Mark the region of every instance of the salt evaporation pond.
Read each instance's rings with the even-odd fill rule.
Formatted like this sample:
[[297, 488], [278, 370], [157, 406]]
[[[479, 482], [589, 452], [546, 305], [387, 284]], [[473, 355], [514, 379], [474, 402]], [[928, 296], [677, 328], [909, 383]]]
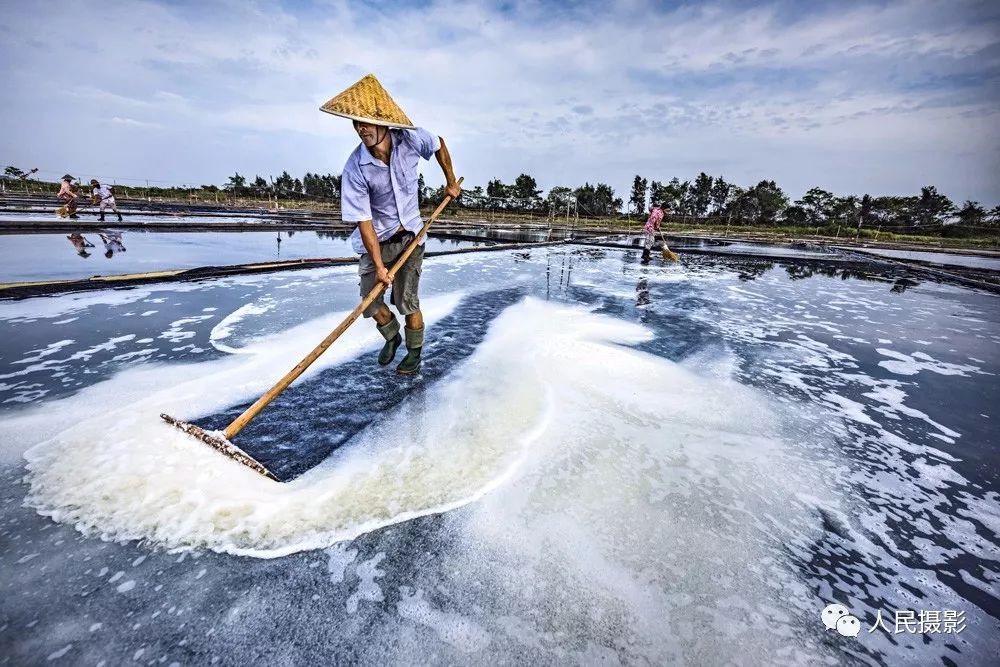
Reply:
[[[159, 422], [159, 411], [221, 426], [316, 342], [354, 305], [357, 279], [352, 266], [0, 303], [5, 336], [0, 339], [0, 566], [0, 660], [10, 664], [67, 663], [246, 664], [415, 663], [991, 664], [1000, 648], [1000, 491], [995, 432], [1000, 308], [994, 295], [949, 285], [857, 277], [762, 259], [687, 255], [679, 265], [641, 264], [635, 251], [543, 248], [427, 259], [424, 270], [428, 342], [422, 376], [403, 380], [373, 364], [379, 338], [367, 323], [352, 328], [316, 366], [238, 439], [290, 482], [271, 483]], [[962, 612], [961, 633], [892, 632], [896, 610]], [[854, 639], [823, 628], [819, 612], [836, 600], [862, 620], [864, 630]], [[890, 627], [868, 633], [879, 612]]]
[[943, 252], [927, 252], [874, 248], [865, 248], [856, 250], [869, 254], [891, 258], [939, 265], [1000, 271], [1000, 254], [994, 253], [987, 255], [960, 254]]
[[[84, 249], [87, 256], [80, 256], [66, 234], [34, 234], [0, 235], [0, 247], [4, 261], [0, 264], [0, 282], [11, 282], [86, 278], [92, 276], [191, 268], [209, 265], [234, 264], [311, 258], [356, 256], [346, 233], [307, 231], [274, 231], [220, 232], [163, 232], [121, 231], [125, 252], [114, 252], [107, 258], [105, 246], [96, 232], [81, 232], [94, 247]], [[477, 246], [480, 242], [435, 238], [426, 240], [426, 251], [434, 251]]]
[[[277, 212], [263, 212], [253, 215], [242, 215], [228, 212], [215, 215], [202, 213], [193, 215], [180, 213], [131, 211], [123, 208], [123, 219], [125, 223], [194, 224], [202, 225], [211, 224], [231, 224], [236, 223], [259, 226], [265, 228], [280, 224], [282, 218], [288, 219], [305, 218], [293, 210], [284, 210]], [[61, 204], [53, 199], [52, 209], [33, 212], [16, 212], [7, 210], [0, 206], [0, 229], [13, 222], [19, 224], [26, 222], [73, 224], [73, 219], [57, 217], [54, 212], [55, 208]], [[91, 208], [79, 210], [78, 222], [92, 224], [98, 223], [98, 214]], [[106, 212], [106, 224], [113, 225], [117, 222], [117, 217], [112, 212]]]

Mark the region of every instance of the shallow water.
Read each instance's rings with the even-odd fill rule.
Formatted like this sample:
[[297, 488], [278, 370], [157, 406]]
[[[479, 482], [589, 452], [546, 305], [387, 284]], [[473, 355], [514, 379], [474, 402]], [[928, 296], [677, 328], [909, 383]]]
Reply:
[[[230, 224], [237, 223], [249, 225], [259, 225], [265, 227], [280, 227], [281, 221], [277, 216], [286, 216], [291, 219], [304, 217], [293, 211], [281, 211], [273, 216], [261, 216], [221, 214], [217, 215], [203, 214], [196, 215], [166, 214], [152, 215], [148, 213], [124, 211], [123, 220], [128, 223], [191, 224]], [[23, 213], [13, 212], [0, 208], [0, 230], [6, 224], [13, 222], [19, 223], [28, 222], [69, 224], [73, 222], [70, 218], [61, 218], [54, 213], [57, 205], [53, 204], [52, 210]], [[80, 222], [93, 224], [98, 221], [98, 215], [92, 207], [79, 210], [78, 217]], [[106, 212], [106, 222], [110, 225], [116, 224], [117, 218], [112, 212]]]
[[[687, 256], [677, 265], [639, 264], [637, 253], [613, 250], [550, 248], [428, 259], [423, 274], [428, 337], [422, 376], [402, 380], [372, 363], [379, 341], [368, 322], [357, 325], [237, 440], [290, 482], [275, 485], [158, 422], [159, 410], [219, 428], [325, 334], [357, 299], [353, 266], [1, 303], [0, 319], [11, 334], [0, 339], [0, 464], [4, 480], [0, 518], [5, 594], [0, 600], [0, 654], [17, 664], [55, 656], [75, 662], [309, 662], [472, 662], [835, 663], [839, 662], [987, 664], [1000, 647], [997, 582], [1000, 577], [1000, 466], [994, 449], [1000, 312], [995, 296], [962, 288], [876, 276], [874, 280], [762, 260]], [[867, 632], [878, 611], [887, 617], [897, 610], [963, 611], [966, 628], [959, 634]], [[824, 630], [819, 612], [833, 601], [846, 605], [865, 625], [857, 639]]]
[[[0, 252], [4, 260], [0, 265], [0, 282], [11, 282], [83, 278], [94, 276], [223, 265], [309, 258], [338, 257], [355, 257], [347, 234], [309, 231], [281, 231], [277, 230], [266, 232], [164, 232], [124, 231], [121, 236], [126, 252], [113, 252], [110, 258], [106, 256], [107, 249], [97, 233], [81, 233], [92, 247], [83, 248], [86, 256], [81, 255], [66, 234], [38, 234], [0, 235]], [[436, 251], [476, 246], [479, 242], [434, 238], [426, 240], [426, 251]]]
[[720, 247], [713, 248], [714, 252], [725, 254], [733, 254], [753, 256], [760, 256], [793, 258], [797, 257], [804, 258], [829, 258], [838, 256], [838, 252], [819, 247], [798, 247], [790, 245], [772, 245], [757, 243], [724, 242]]
[[1000, 256], [981, 256], [940, 252], [925, 252], [869, 248], [865, 248], [860, 252], [881, 256], [898, 259], [929, 263], [944, 266], [951, 266], [984, 269], [995, 271], [1000, 271]]

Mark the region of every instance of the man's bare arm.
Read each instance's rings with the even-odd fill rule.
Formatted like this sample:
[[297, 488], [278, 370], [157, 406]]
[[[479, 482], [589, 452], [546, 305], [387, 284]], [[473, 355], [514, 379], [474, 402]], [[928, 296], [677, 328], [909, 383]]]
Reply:
[[358, 222], [358, 227], [363, 245], [370, 256], [376, 269], [376, 278], [387, 285], [391, 285], [387, 270], [382, 261], [378, 238], [375, 232], [372, 220]]
[[435, 152], [435, 156], [443, 172], [446, 182], [445, 193], [455, 199], [457, 199], [461, 192], [461, 187], [457, 184], [457, 180], [454, 174], [451, 157], [444, 140], [443, 137], [439, 137], [440, 146], [439, 150]]

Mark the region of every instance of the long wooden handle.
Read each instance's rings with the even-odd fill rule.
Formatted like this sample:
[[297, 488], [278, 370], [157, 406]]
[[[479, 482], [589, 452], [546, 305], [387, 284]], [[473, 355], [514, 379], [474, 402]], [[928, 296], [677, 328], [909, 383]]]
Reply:
[[[224, 430], [225, 437], [231, 440], [260, 412], [281, 393], [327, 350], [386, 288], [385, 283], [379, 282], [346, 318], [304, 358], [269, 390], [250, 406]], [[389, 270], [388, 275], [391, 282], [398, 270], [403, 266], [431, 225], [453, 197], [447, 194], [432, 215]], [[460, 186], [465, 177], [457, 179]]]

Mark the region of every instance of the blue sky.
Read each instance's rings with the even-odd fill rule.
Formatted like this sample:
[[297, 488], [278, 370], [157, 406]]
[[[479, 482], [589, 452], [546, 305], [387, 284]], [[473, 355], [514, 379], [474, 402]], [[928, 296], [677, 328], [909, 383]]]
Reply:
[[[1000, 196], [1000, 4], [982, 2], [846, 2], [570, 3], [514, 2], [477, 5], [458, 2], [155, 2], [102, 0], [97, 6], [64, 2], [7, 4], [0, 16], [0, 78], [6, 98], [0, 110], [0, 162], [38, 168], [53, 178], [65, 172], [128, 183], [148, 179], [179, 184], [223, 183], [229, 174], [339, 173], [356, 140], [348, 122], [317, 111], [320, 104], [368, 72], [375, 72], [413, 120], [447, 138], [459, 171], [471, 185], [531, 173], [542, 188], [605, 181], [624, 195], [636, 173], [651, 179], [693, 178], [701, 169], [744, 185], [773, 178], [795, 199], [815, 184], [838, 193], [911, 194], [931, 183], [958, 202], [968, 198], [995, 206]], [[441, 182], [435, 165], [424, 167], [429, 184]]]

